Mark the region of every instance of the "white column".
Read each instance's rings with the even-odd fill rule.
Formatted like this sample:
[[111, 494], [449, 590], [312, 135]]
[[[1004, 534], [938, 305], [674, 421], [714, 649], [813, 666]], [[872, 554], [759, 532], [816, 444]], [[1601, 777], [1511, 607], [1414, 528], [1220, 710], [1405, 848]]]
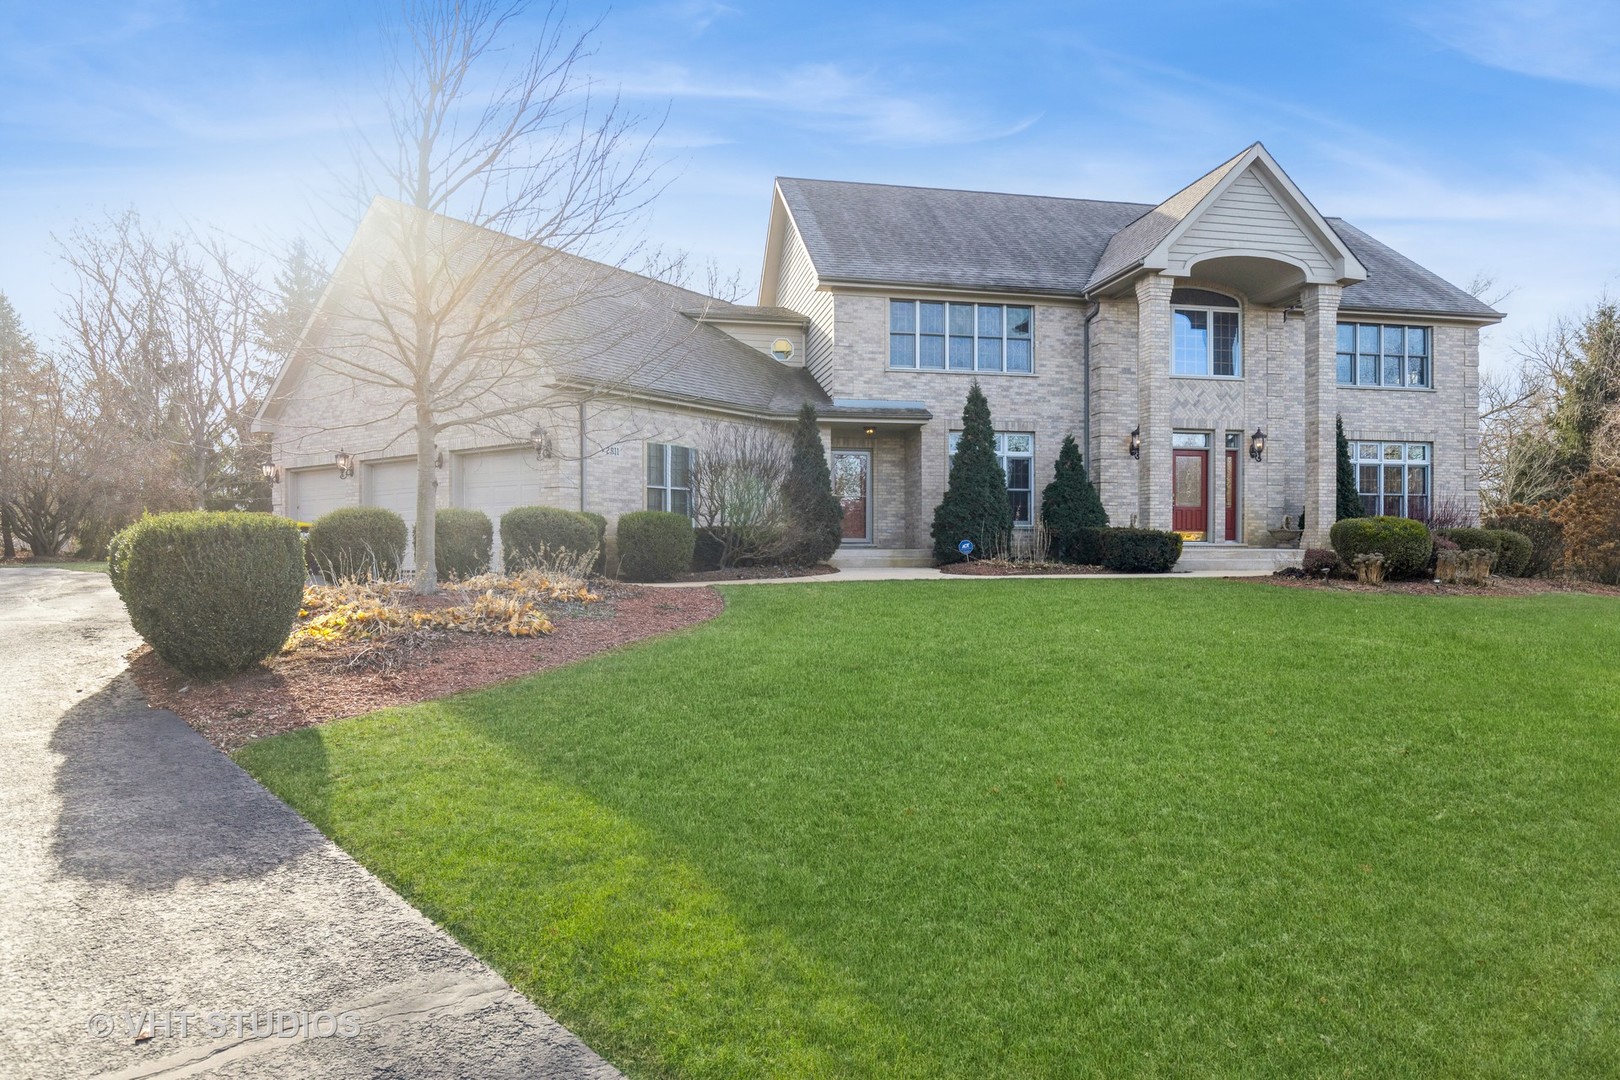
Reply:
[[[1336, 285], [1309, 285], [1301, 293], [1305, 318], [1304, 369], [1305, 496], [1304, 505], [1306, 524], [1302, 547], [1328, 547], [1328, 535], [1336, 517], [1337, 471], [1335, 413], [1337, 317], [1342, 288]], [[1266, 453], [1288, 452], [1285, 448], [1268, 445]]]

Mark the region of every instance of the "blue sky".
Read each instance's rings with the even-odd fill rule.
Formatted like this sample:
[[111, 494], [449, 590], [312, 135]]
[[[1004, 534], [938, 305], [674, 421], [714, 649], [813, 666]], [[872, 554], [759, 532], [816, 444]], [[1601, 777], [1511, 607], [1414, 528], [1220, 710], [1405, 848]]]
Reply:
[[[1252, 141], [1262, 140], [1324, 214], [1343, 216], [1461, 285], [1483, 271], [1509, 289], [1510, 322], [1487, 336], [1487, 363], [1502, 364], [1517, 337], [1620, 287], [1620, 27], [1609, 3], [1517, 0], [1415, 0], [1406, 4], [1232, 0], [1222, 3], [764, 3], [677, 2], [574, 7], [576, 20], [605, 16], [590, 69], [645, 114], [668, 117], [654, 149], [668, 187], [641, 228], [652, 244], [689, 250], [756, 281], [773, 175], [795, 175], [1156, 202]], [[155, 0], [37, 5], [0, 0], [0, 284], [40, 338], [54, 335], [63, 279], [51, 236], [128, 205], [171, 225], [196, 221], [265, 249], [318, 225], [345, 228], [322, 200], [351, 115], [366, 123], [377, 54], [369, 5], [285, 0], [273, 4]]]

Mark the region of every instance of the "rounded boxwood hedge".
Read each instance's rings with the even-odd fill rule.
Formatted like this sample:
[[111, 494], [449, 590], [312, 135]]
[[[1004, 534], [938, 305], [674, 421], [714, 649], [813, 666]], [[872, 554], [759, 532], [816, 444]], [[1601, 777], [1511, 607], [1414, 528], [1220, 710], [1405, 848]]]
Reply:
[[1499, 555], [1501, 540], [1494, 530], [1472, 527], [1447, 527], [1435, 530], [1434, 535], [1446, 538], [1457, 544], [1461, 550], [1487, 550]]
[[1536, 577], [1552, 573], [1562, 559], [1562, 525], [1548, 516], [1547, 504], [1535, 505], [1514, 504], [1503, 508], [1484, 522], [1488, 528], [1508, 530], [1525, 536], [1532, 544], [1532, 554], [1522, 572], [1523, 576]]
[[1533, 543], [1529, 537], [1512, 530], [1494, 528], [1486, 530], [1498, 537], [1498, 554], [1495, 572], [1505, 576], [1516, 577], [1526, 576], [1534, 554]]
[[583, 514], [554, 507], [530, 506], [511, 509], [501, 517], [500, 532], [504, 569], [509, 573], [534, 567], [539, 563], [542, 552], [551, 557], [564, 552], [581, 556], [597, 546], [596, 525]]
[[493, 527], [488, 515], [481, 511], [461, 509], [442, 509], [435, 513], [435, 566], [439, 579], [464, 579], [486, 573], [490, 568], [493, 537]]
[[630, 581], [665, 581], [687, 572], [692, 564], [695, 542], [695, 532], [689, 519], [680, 514], [661, 511], [638, 511], [619, 516], [617, 525], [618, 563], [619, 576]]
[[308, 562], [329, 580], [352, 579], [391, 580], [397, 577], [408, 542], [408, 530], [400, 514], [382, 508], [357, 506], [336, 509], [320, 517], [311, 525], [307, 540]]
[[1345, 519], [1335, 522], [1330, 531], [1331, 545], [1346, 565], [1353, 565], [1356, 555], [1377, 554], [1383, 555], [1385, 574], [1391, 578], [1421, 576], [1428, 568], [1433, 546], [1432, 537], [1426, 525], [1416, 520], [1391, 516]]
[[111, 546], [110, 574], [135, 628], [164, 662], [193, 677], [212, 678], [234, 673], [278, 652], [286, 641], [300, 606], [306, 576], [302, 543], [295, 522], [264, 513], [190, 511], [145, 517], [119, 534]]
[[1101, 565], [1103, 560], [1102, 538], [1110, 530], [1105, 526], [1078, 526], [1062, 545], [1061, 558], [1065, 561], [1080, 565]]
[[1102, 565], [1112, 571], [1122, 573], [1168, 573], [1182, 554], [1183, 539], [1178, 533], [1158, 530], [1130, 528], [1110, 528], [1101, 530], [1100, 542]]

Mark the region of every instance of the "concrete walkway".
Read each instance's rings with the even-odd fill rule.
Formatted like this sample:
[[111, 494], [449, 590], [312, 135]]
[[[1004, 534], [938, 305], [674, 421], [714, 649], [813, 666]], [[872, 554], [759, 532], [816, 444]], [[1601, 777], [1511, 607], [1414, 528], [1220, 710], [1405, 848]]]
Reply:
[[123, 654], [138, 643], [104, 575], [62, 570], [0, 568], [0, 1076], [33, 1078], [107, 1076], [616, 1078], [621, 1075], [281, 803], [172, 714], [147, 707], [124, 672]]
[[735, 580], [670, 582], [657, 583], [657, 587], [674, 588], [720, 585], [785, 585], [830, 582], [859, 582], [905, 580], [932, 580], [977, 582], [1019, 580], [1131, 580], [1144, 581], [1206, 578], [1259, 577], [1271, 576], [1272, 570], [1174, 572], [1167, 574], [1055, 574], [977, 575], [948, 574], [934, 567], [893, 567], [889, 568], [851, 568], [832, 574], [774, 578], [744, 578]]

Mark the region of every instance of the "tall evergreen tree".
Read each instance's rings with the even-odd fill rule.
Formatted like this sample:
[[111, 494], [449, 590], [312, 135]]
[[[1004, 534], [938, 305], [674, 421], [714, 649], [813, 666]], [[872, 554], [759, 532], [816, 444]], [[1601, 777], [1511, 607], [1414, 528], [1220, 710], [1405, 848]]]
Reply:
[[795, 426], [789, 474], [784, 484], [785, 500], [796, 537], [788, 556], [794, 562], [812, 566], [826, 561], [838, 548], [841, 541], [843, 512], [840, 500], [832, 491], [831, 477], [814, 407], [807, 403], [801, 407]]
[[963, 429], [951, 462], [947, 490], [933, 517], [932, 532], [935, 562], [948, 563], [964, 559], [957, 546], [964, 538], [974, 543], [974, 557], [983, 557], [1008, 548], [1013, 522], [1005, 474], [996, 454], [994, 428], [988, 403], [976, 379], [969, 388], [962, 419]]
[[16, 554], [15, 535], [17, 531], [12, 501], [19, 493], [20, 450], [27, 436], [23, 430], [30, 397], [37, 392], [41, 364], [35, 346], [8, 297], [0, 292], [0, 544], [4, 558], [13, 558]]
[[1356, 472], [1350, 458], [1348, 441], [1345, 434], [1341, 415], [1336, 417], [1337, 489], [1336, 496], [1336, 520], [1366, 517], [1362, 501], [1358, 491]]
[[1059, 558], [1071, 558], [1073, 541], [1081, 528], [1108, 526], [1108, 517], [1097, 492], [1087, 475], [1077, 442], [1072, 435], [1066, 435], [1061, 445], [1052, 480], [1042, 492], [1041, 518], [1052, 537], [1054, 552]]

